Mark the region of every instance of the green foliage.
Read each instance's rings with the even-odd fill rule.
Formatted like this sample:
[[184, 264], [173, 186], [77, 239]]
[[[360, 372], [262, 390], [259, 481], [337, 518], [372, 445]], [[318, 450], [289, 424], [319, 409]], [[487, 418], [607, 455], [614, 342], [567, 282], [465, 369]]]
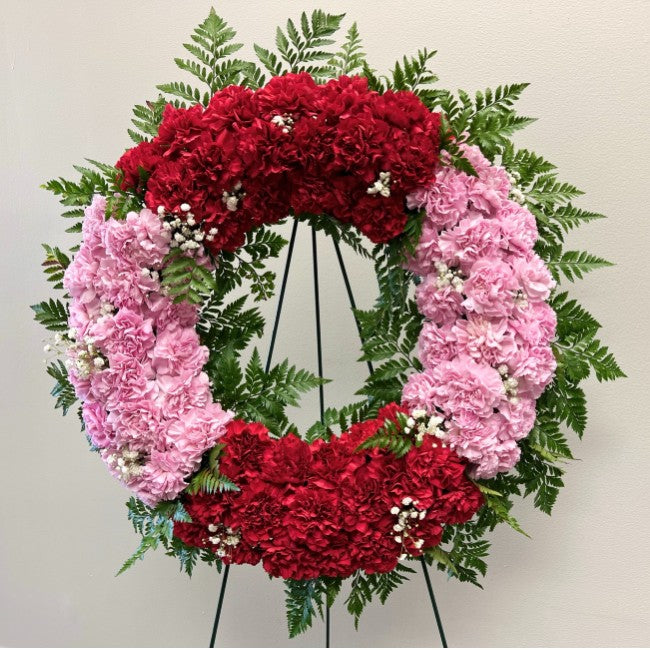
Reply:
[[[99, 195], [106, 197], [106, 213], [116, 218], [123, 218], [131, 210], [139, 210], [141, 206], [136, 196], [121, 191], [119, 173], [115, 167], [93, 160], [87, 159], [90, 166], [74, 165], [74, 169], [81, 175], [77, 182], [61, 178], [53, 179], [44, 184], [42, 188], [47, 190], [59, 197], [59, 202], [68, 208], [61, 215], [66, 218], [77, 219], [83, 219], [83, 208], [91, 203], [94, 196]], [[76, 225], [68, 229], [68, 232], [78, 232], [80, 227]]]
[[278, 75], [288, 72], [298, 72], [305, 71], [309, 73], [318, 81], [333, 71], [327, 63], [333, 59], [334, 53], [326, 49], [335, 42], [331, 37], [337, 32], [344, 15], [327, 14], [321, 10], [314, 10], [309, 18], [304, 11], [297, 26], [292, 19], [288, 19], [285, 31], [277, 27], [275, 43], [278, 54], [256, 45], [254, 49], [261, 63], [272, 76]]
[[47, 329], [51, 331], [66, 331], [68, 328], [68, 315], [67, 306], [63, 304], [60, 300], [51, 299], [31, 306], [35, 314], [34, 319], [41, 324]]
[[285, 411], [288, 406], [298, 406], [300, 395], [313, 389], [326, 382], [309, 371], [291, 366], [286, 359], [270, 368], [266, 373], [256, 347], [244, 371], [225, 353], [217, 365], [214, 390], [224, 407], [232, 410], [245, 420], [263, 422], [272, 433], [280, 435], [290, 426]]
[[447, 527], [442, 541], [450, 543], [450, 550], [444, 551], [439, 548], [432, 556], [432, 560], [436, 562], [439, 569], [447, 572], [450, 576], [454, 576], [462, 582], [469, 582], [481, 588], [480, 577], [485, 576], [487, 569], [486, 559], [490, 546], [489, 540], [480, 538], [485, 534], [485, 530], [472, 523], [454, 527]]
[[492, 160], [509, 149], [511, 146], [510, 135], [531, 123], [533, 119], [517, 115], [514, 109], [514, 104], [528, 85], [524, 83], [499, 86], [493, 90], [477, 91], [473, 98], [468, 92], [460, 90], [456, 93], [445, 90], [432, 90], [421, 96], [423, 100], [432, 110], [440, 110], [443, 114], [443, 143], [445, 148], [451, 148], [453, 153], [457, 155], [456, 148], [459, 144], [465, 142], [479, 145], [484, 154]]
[[391, 593], [400, 585], [409, 579], [408, 574], [414, 573], [414, 570], [402, 564], [398, 564], [395, 570], [387, 573], [366, 574], [360, 571], [356, 572], [352, 578], [350, 592], [345, 602], [348, 612], [354, 617], [355, 628], [358, 628], [359, 619], [366, 606], [372, 601], [373, 597], [377, 596], [383, 605]]
[[162, 545], [166, 550], [168, 555], [174, 555], [180, 558], [181, 564], [181, 569], [186, 571], [190, 576], [200, 554], [200, 549], [191, 549], [172, 537], [174, 521], [184, 522], [191, 521], [190, 517], [180, 501], [163, 501], [153, 508], [132, 496], [127, 503], [128, 513], [128, 518], [132, 523], [134, 529], [142, 538], [137, 550], [124, 562], [117, 575], [121, 574], [130, 568], [150, 550], [154, 550]]
[[513, 144], [509, 142], [505, 146], [501, 156], [501, 162], [510, 172], [518, 176], [518, 182], [521, 187], [529, 187], [532, 182], [541, 174], [547, 174], [555, 169], [555, 165], [547, 161], [541, 156], [526, 149], [522, 149], [516, 150]]
[[579, 305], [575, 299], [569, 299], [568, 292], [562, 292], [556, 294], [551, 298], [550, 303], [557, 315], [557, 336], [561, 339], [566, 339], [569, 335], [584, 334], [594, 334], [600, 329], [601, 325], [586, 309]]
[[137, 105], [132, 109], [133, 115], [132, 122], [137, 130], [130, 129], [126, 130], [131, 138], [136, 144], [149, 139], [157, 135], [159, 127], [162, 121], [163, 113], [167, 102], [163, 96], [159, 95], [155, 101], [149, 101], [142, 105]]
[[343, 580], [339, 578], [331, 578], [323, 577], [318, 579], [304, 580], [285, 580], [285, 601], [289, 636], [292, 638], [305, 631], [312, 625], [314, 616], [318, 614], [323, 618], [323, 608], [325, 604], [332, 605], [341, 587]]
[[277, 257], [287, 242], [282, 236], [266, 227], [261, 227], [248, 233], [246, 243], [234, 253], [221, 251], [217, 272], [217, 281], [221, 292], [230, 291], [236, 287], [245, 285], [255, 301], [266, 300], [273, 295], [275, 283], [275, 274], [265, 269], [265, 260]]
[[304, 439], [310, 443], [319, 438], [329, 440], [335, 433], [332, 428], [337, 426], [339, 432], [345, 431], [355, 424], [361, 421], [375, 416], [376, 412], [367, 401], [362, 401], [346, 405], [340, 408], [326, 408], [323, 414], [323, 420], [315, 422], [304, 434]]
[[262, 337], [264, 330], [264, 320], [258, 308], [245, 308], [247, 297], [242, 296], [228, 303], [224, 303], [224, 298], [216, 291], [211, 296], [203, 305], [200, 312], [200, 319], [197, 329], [204, 345], [217, 355], [227, 349], [237, 353], [243, 351], [255, 337]]
[[607, 260], [583, 251], [565, 251], [559, 258], [548, 260], [547, 265], [557, 279], [561, 272], [568, 280], [573, 281], [583, 278], [584, 274], [600, 268], [612, 266]]
[[374, 371], [357, 393], [367, 395], [372, 402], [385, 403], [393, 401], [400, 402], [402, 388], [410, 373], [421, 368], [415, 349], [423, 319], [414, 300], [409, 296], [409, 287], [412, 281], [412, 274], [402, 268], [401, 263], [408, 240], [394, 244], [376, 247], [373, 255], [379, 288], [379, 294], [372, 309], [366, 311], [358, 310], [355, 314], [359, 323], [363, 353], [360, 360], [374, 363]]
[[300, 214], [299, 219], [307, 223], [312, 229], [323, 232], [337, 242], [342, 242], [348, 246], [357, 254], [369, 260], [372, 256], [366, 247], [366, 242], [356, 229], [352, 228], [349, 224], [344, 224], [330, 216], [326, 215]]
[[409, 90], [419, 95], [423, 95], [423, 90], [434, 84], [439, 79], [429, 67], [429, 61], [436, 55], [435, 51], [428, 51], [426, 48], [417, 52], [417, 57], [410, 57], [404, 56], [401, 62], [397, 60], [392, 71], [392, 79], [391, 88], [395, 90]]
[[219, 472], [219, 458], [224, 447], [222, 444], [218, 444], [203, 456], [201, 468], [192, 478], [186, 491], [192, 495], [202, 492], [210, 494], [227, 491], [240, 491], [235, 483]]
[[385, 449], [389, 451], [399, 458], [405, 456], [414, 445], [414, 441], [413, 437], [405, 434], [404, 429], [408, 416], [401, 413], [397, 413], [397, 423], [392, 420], [386, 420], [383, 426], [374, 434], [365, 440], [359, 445], [358, 450], [377, 448]]
[[164, 93], [180, 99], [191, 104], [208, 104], [213, 94], [220, 89], [233, 84], [239, 84], [243, 79], [253, 75], [252, 64], [230, 57], [242, 48], [242, 44], [233, 42], [235, 31], [212, 9], [204, 22], [199, 25], [190, 36], [192, 43], [186, 43], [182, 46], [188, 51], [192, 58], [176, 58], [175, 62], [178, 67], [200, 81], [208, 90], [200, 90], [182, 82], [175, 82], [158, 85], [157, 88]]
[[614, 380], [625, 376], [609, 349], [591, 334], [579, 338], [571, 339], [567, 345], [560, 343], [555, 344], [560, 372], [565, 374], [569, 381], [579, 382], [587, 378], [593, 370], [598, 381]]
[[329, 77], [334, 78], [344, 75], [351, 75], [357, 73], [362, 70], [365, 62], [365, 53], [364, 53], [361, 39], [356, 22], [354, 22], [347, 32], [345, 41], [339, 51], [332, 57], [328, 63], [327, 72]]
[[65, 271], [70, 263], [70, 258], [57, 247], [52, 247], [46, 244], [42, 244], [46, 254], [44, 262], [42, 264], [43, 269], [48, 281], [53, 283], [53, 289], [63, 289], [62, 283]]
[[55, 408], [61, 408], [64, 416], [66, 415], [70, 408], [77, 400], [74, 389], [68, 378], [67, 370], [61, 359], [51, 363], [47, 367], [47, 373], [55, 380], [55, 384], [51, 391], [51, 395], [56, 399]]
[[210, 295], [203, 304], [201, 311], [201, 319], [198, 329], [203, 336], [208, 347], [216, 346], [219, 352], [228, 344], [236, 351], [242, 351], [254, 336], [262, 334], [264, 323], [258, 309], [244, 309], [246, 298], [240, 298], [228, 304], [225, 299], [236, 288], [246, 285], [247, 291], [255, 301], [265, 300], [273, 295], [275, 283], [275, 274], [265, 269], [265, 264], [269, 259], [277, 257], [287, 242], [280, 234], [274, 232], [267, 227], [262, 227], [249, 232], [245, 244], [235, 253], [221, 252], [216, 262], [214, 285]]
[[163, 263], [162, 278], [161, 284], [163, 288], [173, 299], [175, 303], [186, 301], [192, 304], [201, 304], [205, 299], [216, 287], [215, 273], [199, 263], [192, 257], [188, 256], [177, 247], [168, 253]]

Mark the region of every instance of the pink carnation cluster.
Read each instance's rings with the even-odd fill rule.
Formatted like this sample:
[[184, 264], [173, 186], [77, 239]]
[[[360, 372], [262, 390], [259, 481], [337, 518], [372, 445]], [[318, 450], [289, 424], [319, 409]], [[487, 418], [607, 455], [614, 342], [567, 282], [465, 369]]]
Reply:
[[465, 155], [478, 173], [477, 178], [452, 167], [441, 168], [433, 184], [406, 197], [410, 208], [423, 208], [426, 214], [421, 237], [409, 268], [423, 279], [416, 289], [416, 303], [426, 319], [419, 338], [419, 356], [425, 371], [411, 375], [403, 390], [403, 403], [413, 409], [422, 409], [445, 420], [442, 434], [457, 453], [472, 462], [474, 476], [485, 479], [515, 466], [520, 454], [517, 442], [531, 431], [535, 418], [535, 401], [552, 379], [556, 364], [549, 342], [555, 336], [556, 318], [553, 309], [546, 302], [555, 283], [543, 261], [532, 250], [537, 237], [535, 218], [525, 207], [508, 198], [519, 193], [511, 187], [511, 179], [503, 168], [490, 164], [477, 147], [464, 146]]
[[82, 406], [87, 435], [112, 473], [150, 506], [161, 500], [174, 499], [186, 486], [186, 477], [196, 470], [204, 452], [214, 446], [233, 416], [212, 399], [208, 377], [202, 370], [208, 356], [208, 349], [201, 345], [195, 329], [198, 316], [197, 308], [186, 302], [175, 304], [161, 291], [160, 274], [164, 258], [170, 249], [170, 233], [159, 216], [147, 209], [130, 213], [125, 220], [105, 219], [106, 200], [95, 196], [83, 222], [83, 244], [65, 273], [64, 285], [71, 297], [68, 340], [68, 372]]

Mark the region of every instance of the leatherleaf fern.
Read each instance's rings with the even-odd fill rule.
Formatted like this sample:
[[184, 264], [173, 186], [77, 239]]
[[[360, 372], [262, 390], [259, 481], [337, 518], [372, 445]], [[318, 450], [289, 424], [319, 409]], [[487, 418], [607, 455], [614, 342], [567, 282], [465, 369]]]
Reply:
[[[318, 11], [302, 15], [276, 31], [274, 46], [255, 45], [256, 63], [233, 56], [241, 50], [232, 28], [212, 10], [184, 46], [188, 57], [175, 60], [185, 79], [157, 86], [161, 94], [134, 107], [133, 128], [127, 132], [136, 143], [156, 135], [166, 103], [182, 106], [208, 104], [213, 93], [233, 83], [258, 88], [274, 75], [306, 70], [320, 83], [343, 74], [363, 74], [375, 91], [410, 90], [431, 110], [442, 113], [442, 146], [450, 163], [469, 174], [476, 173], [462, 153], [462, 143], [478, 145], [491, 162], [503, 166], [516, 180], [516, 196], [535, 216], [539, 233], [536, 249], [559, 283], [549, 300], [557, 315], [557, 335], [552, 347], [558, 364], [554, 380], [537, 402], [537, 419], [532, 433], [520, 443], [521, 459], [512, 472], [477, 482], [486, 504], [470, 523], [445, 527], [441, 545], [427, 553], [426, 561], [454, 577], [477, 585], [486, 571], [490, 532], [502, 522], [525, 534], [511, 513], [515, 497], [531, 496], [535, 507], [550, 514], [561, 487], [567, 463], [573, 458], [569, 437], [582, 437], [588, 427], [584, 382], [591, 376], [602, 382], [625, 376], [612, 354], [599, 338], [600, 322], [570, 296], [565, 285], [611, 263], [585, 251], [565, 250], [565, 235], [580, 225], [604, 218], [573, 203], [582, 194], [578, 188], [560, 179], [555, 166], [536, 153], [515, 147], [513, 135], [534, 120], [518, 114], [514, 106], [528, 84], [516, 83], [471, 93], [441, 89], [430, 66], [435, 53], [425, 49], [397, 61], [388, 73], [377, 72], [367, 62], [356, 23], [337, 41], [343, 17]], [[211, 353], [205, 368], [211, 382], [214, 398], [243, 418], [264, 423], [276, 437], [297, 430], [287, 416], [287, 407], [298, 405], [302, 394], [315, 388], [324, 380], [283, 360], [267, 369], [259, 351], [251, 345], [264, 334], [265, 321], [255, 303], [273, 297], [276, 278], [265, 264], [280, 255], [287, 241], [272, 229], [264, 225], [249, 233], [245, 244], [235, 253], [221, 252], [208, 269], [176, 250], [166, 260], [161, 279], [174, 299], [200, 305], [199, 336]], [[329, 437], [359, 421], [374, 416], [382, 405], [399, 399], [408, 374], [422, 369], [414, 350], [423, 321], [409, 288], [415, 279], [401, 264], [419, 239], [420, 221], [412, 218], [402, 236], [369, 252], [358, 233], [325, 215], [301, 215], [305, 222], [374, 261], [379, 291], [372, 308], [355, 312], [362, 339], [361, 360], [374, 366], [354, 403], [330, 410], [304, 434], [307, 441]], [[60, 337], [67, 328], [68, 301], [61, 280], [75, 252], [84, 208], [96, 193], [109, 197], [107, 211], [117, 219], [142, 206], [140, 197], [122, 190], [116, 168], [90, 160], [76, 167], [78, 180], [54, 179], [43, 186], [59, 198], [73, 241], [68, 250], [45, 245], [44, 273], [60, 297], [33, 305], [36, 320]], [[132, 497], [126, 506], [141, 543], [119, 572], [124, 571], [151, 549], [159, 547], [180, 561], [181, 569], [191, 574], [198, 560], [222, 566], [211, 552], [189, 547], [173, 537], [173, 522], [190, 518], [179, 500], [150, 507]], [[306, 581], [284, 581], [290, 636], [305, 631], [342, 590], [342, 579], [324, 577]], [[358, 573], [351, 578], [344, 602], [356, 621], [373, 597], [383, 601], [413, 570], [401, 563], [393, 573], [369, 575]], [[219, 472], [219, 445], [205, 455], [199, 470], [188, 480], [188, 493], [239, 489]], [[56, 381], [52, 393], [65, 414], [76, 400], [62, 361], [54, 361], [46, 371]], [[399, 456], [407, 452], [412, 443], [388, 427], [366, 442], [365, 446], [387, 447]]]

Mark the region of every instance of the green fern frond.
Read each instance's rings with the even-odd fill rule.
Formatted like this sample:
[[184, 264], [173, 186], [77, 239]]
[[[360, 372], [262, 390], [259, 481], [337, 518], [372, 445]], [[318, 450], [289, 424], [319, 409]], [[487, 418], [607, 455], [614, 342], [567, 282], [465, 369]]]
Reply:
[[557, 279], [560, 272], [569, 280], [573, 282], [577, 279], [582, 279], [585, 274], [600, 268], [614, 266], [611, 262], [592, 254], [582, 251], [565, 251], [558, 260], [548, 260], [549, 269]]
[[362, 70], [365, 60], [365, 54], [363, 48], [361, 39], [356, 22], [354, 22], [347, 31], [346, 38], [341, 48], [328, 62], [327, 71], [332, 78], [336, 78], [343, 75], [350, 75]]
[[201, 304], [204, 300], [216, 287], [214, 272], [197, 263], [195, 259], [184, 254], [178, 247], [171, 250], [165, 258], [162, 273], [162, 286], [173, 299], [175, 303], [187, 301], [193, 304]]
[[66, 415], [70, 408], [77, 400], [74, 388], [69, 380], [67, 370], [64, 364], [60, 359], [49, 364], [47, 368], [47, 373], [56, 381], [55, 385], [51, 391], [51, 395], [56, 398], [55, 408], [61, 408], [64, 416]]
[[47, 329], [51, 331], [66, 331], [68, 328], [68, 315], [67, 306], [59, 300], [51, 299], [48, 301], [44, 301], [30, 307], [35, 312], [34, 319], [41, 324]]

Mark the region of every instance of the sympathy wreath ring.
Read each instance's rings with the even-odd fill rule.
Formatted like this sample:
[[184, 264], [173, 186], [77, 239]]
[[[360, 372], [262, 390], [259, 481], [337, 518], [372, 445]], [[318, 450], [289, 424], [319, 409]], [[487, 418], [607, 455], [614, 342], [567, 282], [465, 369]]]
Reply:
[[[258, 66], [234, 58], [233, 32], [213, 11], [185, 47], [195, 59], [176, 62], [208, 86], [207, 94], [179, 82], [158, 87], [174, 97], [135, 107], [136, 143], [114, 166], [79, 167], [81, 182], [54, 180], [47, 185], [71, 208], [65, 216], [84, 217], [72, 230], [84, 238], [72, 257], [48, 245], [45, 270], [70, 301], [51, 300], [34, 306], [38, 320], [57, 333], [56, 347], [66, 359], [49, 365], [59, 404], [66, 410], [79, 397], [86, 436], [112, 474], [134, 493], [128, 513], [144, 542], [123, 568], [160, 543], [190, 572], [198, 558], [211, 563], [262, 563], [269, 575], [286, 579], [291, 633], [308, 627], [315, 606], [333, 599], [345, 577], [356, 576], [347, 606], [356, 617], [374, 592], [384, 596], [405, 578], [405, 560], [421, 556], [467, 581], [485, 571], [486, 533], [502, 520], [521, 530], [509, 513], [512, 495], [535, 492], [535, 505], [549, 512], [561, 483], [559, 462], [572, 456], [559, 427], [563, 422], [582, 435], [585, 425], [584, 395], [577, 384], [594, 368], [600, 380], [622, 375], [611, 354], [593, 337], [599, 324], [555, 285], [560, 273], [571, 279], [607, 262], [588, 254], [562, 250], [563, 231], [597, 216], [569, 204], [579, 190], [557, 181], [552, 165], [531, 152], [515, 149], [508, 136], [529, 122], [511, 109], [525, 83], [471, 96], [434, 89], [428, 51], [397, 63], [390, 78], [378, 78], [365, 63], [354, 24], [339, 54], [324, 52], [343, 17], [316, 12], [277, 34], [278, 55], [256, 46], [257, 55], [272, 76], [267, 82]], [[289, 216], [305, 221], [374, 260], [380, 293], [372, 310], [355, 312], [365, 360], [375, 365], [360, 392], [364, 400], [327, 413], [301, 438], [284, 411], [324, 379], [283, 362], [266, 370], [257, 350], [241, 365], [252, 338], [263, 335], [264, 319], [242, 296], [229, 301], [230, 292], [247, 282], [256, 301], [272, 295], [275, 276], [264, 268], [264, 260], [278, 255], [286, 241], [268, 227]], [[368, 252], [361, 234], [375, 245]]]

